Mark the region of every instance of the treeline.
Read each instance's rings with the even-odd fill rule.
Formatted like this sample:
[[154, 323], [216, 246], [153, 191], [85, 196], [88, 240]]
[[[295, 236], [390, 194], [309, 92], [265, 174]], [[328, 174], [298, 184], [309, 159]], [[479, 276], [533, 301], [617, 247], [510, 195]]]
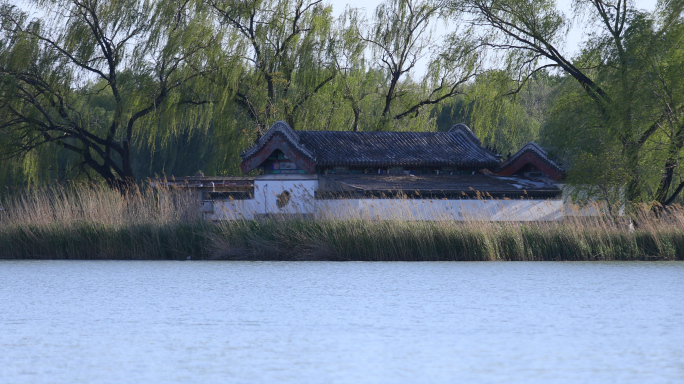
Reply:
[[[11, 187], [83, 179], [102, 181], [116, 187], [157, 175], [238, 174], [239, 153], [250, 146], [274, 121], [283, 120], [299, 130], [443, 130], [458, 122], [466, 122], [487, 145], [505, 155], [528, 141], [536, 140], [548, 148], [570, 168], [569, 182], [592, 187], [593, 193], [610, 200], [653, 201], [666, 205], [675, 202], [684, 184], [679, 166], [684, 140], [684, 29], [682, 0], [661, 1], [654, 12], [643, 12], [626, 0], [589, 0], [576, 2], [571, 16], [561, 13], [553, 0], [387, 0], [369, 13], [349, 7], [336, 18], [330, 5], [320, 0], [158, 0], [154, 1], [38, 0], [16, 3], [0, 1], [0, 141], [2, 161], [0, 184]], [[591, 32], [576, 56], [565, 54], [564, 40], [572, 21], [586, 23]], [[427, 62], [424, 76], [415, 70]]]

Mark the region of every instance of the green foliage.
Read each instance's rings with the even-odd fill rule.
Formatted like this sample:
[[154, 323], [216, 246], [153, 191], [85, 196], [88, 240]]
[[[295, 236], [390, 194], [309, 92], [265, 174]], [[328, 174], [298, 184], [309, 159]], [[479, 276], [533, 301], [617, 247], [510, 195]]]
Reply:
[[[510, 93], [519, 94], [529, 79], [545, 69], [553, 69], [573, 83], [562, 82], [557, 90], [549, 94], [550, 116], [541, 120], [541, 139], [559, 153], [571, 170], [570, 182], [581, 185], [604, 184], [603, 190], [622, 190], [627, 199], [634, 202], [654, 200], [663, 205], [670, 204], [684, 187], [679, 166], [684, 141], [682, 119], [682, 61], [682, 5], [680, 1], [662, 2], [658, 11], [651, 14], [636, 10], [630, 1], [599, 0], [590, 2], [578, 1], [573, 8], [575, 20], [585, 20], [591, 32], [579, 55], [571, 57], [563, 53], [562, 43], [571, 21], [555, 7], [555, 2], [547, 0], [517, 1], [487, 0], [461, 0], [452, 2], [453, 7], [471, 15], [474, 24], [480, 27], [478, 39], [481, 45], [488, 47], [491, 60], [503, 60], [501, 89], [484, 88], [495, 94], [506, 94], [506, 88], [513, 89]], [[484, 127], [491, 127], [506, 106], [500, 102], [491, 107], [485, 103], [476, 117], [485, 121]], [[506, 81], [524, 85], [516, 88]]]
[[482, 140], [485, 145], [505, 154], [514, 152], [527, 142], [536, 140], [541, 122], [538, 118], [530, 115], [521, 100], [528, 92], [522, 92], [517, 99], [507, 95], [512, 85], [507, 79], [506, 74], [499, 72], [491, 72], [480, 76], [469, 89], [465, 100], [466, 104], [465, 110], [469, 117], [466, 122]]
[[[31, 4], [46, 14], [44, 19], [28, 19], [26, 13], [4, 1], [0, 6], [5, 44], [0, 47], [0, 98], [4, 152], [6, 156], [24, 156], [44, 150], [51, 154], [58, 170], [65, 169], [63, 176], [71, 179], [80, 177], [100, 177], [112, 186], [128, 182], [136, 177], [133, 167], [135, 150], [143, 146], [162, 142], [187, 127], [207, 126], [206, 113], [193, 114], [191, 106], [205, 106], [213, 84], [205, 76], [215, 71], [216, 51], [211, 49], [216, 40], [216, 34], [199, 4], [188, 1], [184, 3], [122, 0], [109, 2], [83, 1], [36, 1]], [[32, 177], [41, 177], [39, 169], [28, 169]], [[50, 169], [46, 164], [40, 164], [41, 170]]]
[[[684, 185], [684, 175], [680, 169], [684, 145], [684, 30], [681, 1], [661, 1], [655, 13], [634, 10], [630, 2], [606, 0], [576, 3], [573, 14], [593, 28], [579, 55], [571, 58], [560, 49], [572, 21], [549, 0], [455, 0], [447, 4], [430, 0], [387, 0], [367, 15], [360, 9], [348, 8], [335, 21], [331, 7], [320, 0], [182, 0], [110, 1], [36, 0], [26, 3], [40, 10], [38, 18], [6, 0], [0, 4], [0, 139], [3, 160], [0, 182], [7, 186], [81, 179], [104, 180], [112, 186], [156, 175], [187, 175], [201, 169], [207, 174], [238, 174], [239, 157], [275, 120], [284, 120], [298, 130], [384, 130], [417, 131], [446, 130], [456, 123], [467, 123], [487, 146], [506, 156], [528, 141], [538, 140], [571, 169], [567, 181], [604, 193], [618, 191], [631, 201], [654, 200], [664, 205], [676, 202]], [[440, 22], [452, 25], [453, 33], [439, 37]], [[420, 77], [415, 70], [421, 60], [427, 63], [427, 73]]]
[[306, 101], [333, 79], [335, 74], [329, 52], [332, 21], [331, 8], [323, 5], [321, 0], [307, 1], [277, 0], [227, 1], [207, 1], [221, 27], [231, 31], [224, 38], [224, 50], [240, 59], [244, 66], [240, 81], [234, 84], [234, 105], [239, 106], [252, 119], [257, 137], [263, 134], [268, 127], [277, 120], [285, 120], [294, 126], [299, 110]]

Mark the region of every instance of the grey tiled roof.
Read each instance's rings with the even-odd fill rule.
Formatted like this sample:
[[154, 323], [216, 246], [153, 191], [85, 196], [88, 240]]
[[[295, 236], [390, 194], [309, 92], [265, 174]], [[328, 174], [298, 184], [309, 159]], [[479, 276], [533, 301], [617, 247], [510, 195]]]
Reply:
[[462, 124], [455, 125], [449, 132], [362, 132], [340, 131], [293, 131], [285, 122], [278, 122], [263, 136], [255, 146], [242, 154], [243, 162], [255, 154], [275, 135], [280, 135], [292, 145], [294, 149], [309, 159], [317, 166], [339, 166], [384, 167], [398, 166], [409, 167], [438, 166], [450, 166], [474, 168], [494, 168], [498, 166], [500, 156], [482, 147], [479, 140], [468, 127]]

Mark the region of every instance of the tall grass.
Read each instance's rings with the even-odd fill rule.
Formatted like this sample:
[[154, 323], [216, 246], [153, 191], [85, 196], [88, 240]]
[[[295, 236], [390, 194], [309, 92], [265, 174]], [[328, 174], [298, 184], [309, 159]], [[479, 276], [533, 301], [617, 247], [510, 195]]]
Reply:
[[196, 197], [187, 191], [145, 188], [124, 194], [100, 186], [74, 185], [32, 190], [5, 198], [0, 216], [0, 258], [96, 259], [210, 259], [287, 260], [354, 260], [389, 261], [488, 260], [684, 260], [684, 210], [676, 208], [657, 218], [648, 207], [634, 210], [638, 227], [632, 229], [623, 221], [607, 217], [588, 217], [568, 218], [561, 222], [418, 221], [406, 216], [396, 220], [374, 220], [361, 216], [346, 220], [323, 218], [316, 220], [300, 218], [281, 218], [210, 223], [201, 219]]
[[206, 232], [210, 225], [201, 220], [196, 200], [192, 194], [186, 191], [146, 188], [131, 190], [124, 194], [104, 186], [80, 184], [29, 190], [6, 198], [3, 202], [3, 210], [0, 214], [0, 258], [99, 259], [185, 259], [189, 256], [205, 257]]
[[212, 253], [215, 258], [236, 259], [316, 260], [421, 261], [544, 260], [684, 260], [684, 231], [681, 222], [682, 214], [675, 220], [658, 219], [649, 215], [638, 229], [631, 230], [628, 226], [599, 218], [567, 219], [563, 222], [542, 223], [425, 221], [399, 220], [395, 221], [339, 220], [310, 221], [301, 219], [233, 222], [219, 224], [217, 233], [212, 236]]

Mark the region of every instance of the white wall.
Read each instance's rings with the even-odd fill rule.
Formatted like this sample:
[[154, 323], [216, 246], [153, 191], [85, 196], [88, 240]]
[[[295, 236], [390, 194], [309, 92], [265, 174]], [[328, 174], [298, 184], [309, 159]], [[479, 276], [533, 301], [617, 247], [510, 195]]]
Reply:
[[[433, 220], [454, 220], [458, 221], [473, 220], [508, 221], [546, 221], [561, 220], [563, 216], [563, 202], [559, 200], [479, 200], [401, 199], [314, 199], [314, 193], [318, 187], [317, 175], [280, 175], [261, 175], [255, 179], [254, 199], [247, 200], [217, 201], [207, 203], [205, 217], [210, 220], [219, 220], [254, 219], [257, 215], [303, 214], [321, 218], [339, 218]], [[277, 207], [278, 196], [287, 190], [291, 197], [284, 207]]]
[[340, 199], [336, 200], [316, 200], [316, 216], [323, 218], [333, 218], [394, 219], [425, 220], [453, 220], [458, 221], [477, 220], [500, 221], [552, 221], [561, 220], [563, 216], [563, 204], [561, 200], [444, 200], [419, 199]]
[[[602, 216], [611, 214], [611, 209], [609, 209], [609, 203], [605, 200], [605, 196], [599, 193], [598, 187], [594, 186], [573, 186], [565, 184], [557, 184], [561, 188], [563, 192], [562, 198], [564, 203], [564, 211], [563, 213], [565, 217], [579, 217]], [[624, 215], [625, 205], [625, 193], [624, 189], [610, 189], [608, 193], [609, 200], [613, 201], [613, 214]]]
[[[300, 214], [306, 214], [311, 215], [315, 213], [315, 204], [314, 193], [318, 188], [318, 180], [317, 175], [301, 174], [275, 174], [273, 175], [262, 175], [255, 178], [254, 185], [254, 198], [250, 200], [222, 200], [211, 203], [214, 207], [207, 207], [205, 211], [212, 212], [205, 215], [208, 220], [219, 220], [254, 219], [257, 215]], [[280, 209], [277, 205], [278, 198], [286, 190], [290, 196], [286, 204]]]
[[[559, 200], [446, 200], [400, 199], [345, 199], [313, 200], [313, 205], [308, 201], [279, 209], [273, 207], [273, 203], [253, 200], [213, 201], [213, 213], [207, 214], [206, 218], [210, 220], [225, 220], [254, 219], [257, 215], [270, 214], [312, 214], [317, 218], [368, 219], [449, 220], [461, 221], [474, 220], [503, 221], [555, 221], [563, 219], [563, 202]], [[266, 200], [272, 197], [266, 188]]]
[[[398, 219], [419, 220], [454, 220], [458, 221], [475, 220], [504, 221], [554, 221], [563, 219], [563, 200], [474, 200], [406, 199], [314, 199], [314, 193], [318, 188], [318, 178], [314, 175], [260, 175], [254, 182], [254, 199], [246, 200], [226, 200], [210, 202], [214, 206], [207, 206], [205, 217], [210, 220], [225, 220], [254, 219], [257, 215], [300, 214], [310, 215], [319, 218], [328, 218], [351, 219], [356, 218], [376, 220]], [[284, 207], [277, 207], [278, 196], [287, 190], [291, 197]]]
[[[315, 204], [314, 193], [318, 188], [318, 180], [317, 175], [299, 174], [277, 174], [275, 175], [263, 175], [256, 178], [254, 183], [254, 187], [255, 200], [259, 209], [258, 213], [265, 214], [313, 214], [315, 210]], [[285, 190], [291, 195], [286, 205], [280, 208], [277, 205], [278, 196], [282, 194]]]
[[260, 211], [254, 198], [248, 200], [222, 200], [210, 202], [205, 202], [204, 211], [204, 219], [214, 221], [225, 220], [253, 220], [255, 217], [255, 213]]

